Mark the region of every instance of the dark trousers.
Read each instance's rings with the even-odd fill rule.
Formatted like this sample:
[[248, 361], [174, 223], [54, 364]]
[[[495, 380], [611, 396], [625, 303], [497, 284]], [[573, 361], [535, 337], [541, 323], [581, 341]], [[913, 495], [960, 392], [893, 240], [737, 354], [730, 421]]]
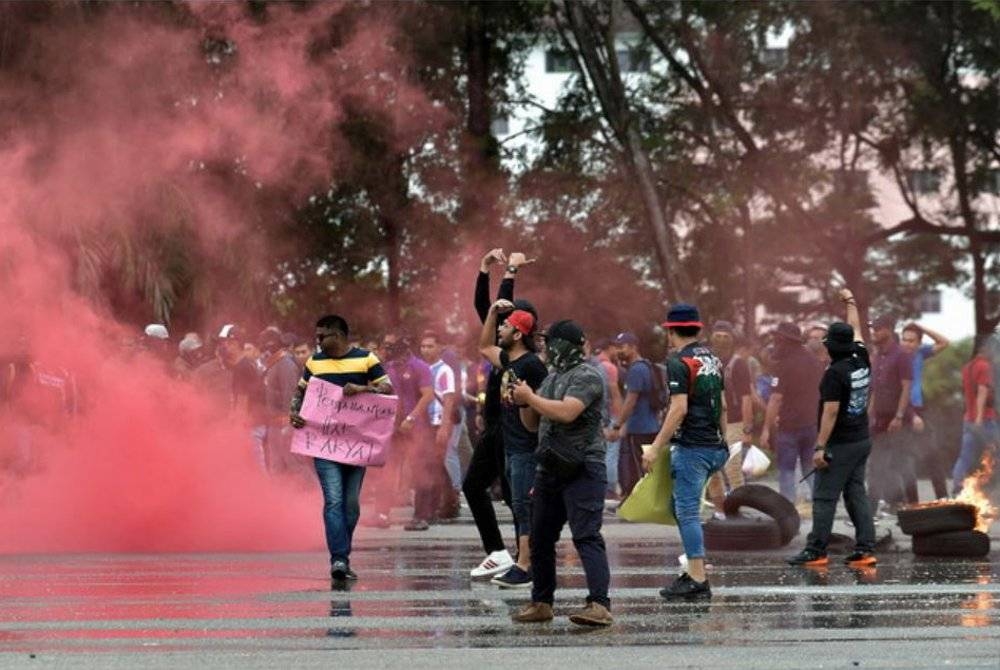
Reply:
[[890, 504], [897, 504], [902, 502], [913, 503], [918, 502], [916, 477], [916, 454], [911, 428], [905, 427], [891, 433], [885, 430], [890, 419], [877, 419], [872, 442], [872, 448], [868, 478], [870, 494], [869, 498], [872, 509], [876, 509], [880, 499]]
[[619, 450], [618, 472], [622, 498], [627, 498], [643, 474], [641, 462], [642, 457], [641, 446], [645, 444], [650, 444], [657, 435], [653, 434], [627, 434], [619, 443]]
[[946, 479], [948, 474], [941, 450], [937, 442], [937, 436], [933, 425], [922, 415], [921, 408], [917, 410], [924, 422], [924, 429], [920, 431], [913, 430], [912, 435], [916, 449], [917, 467], [921, 468], [930, 480], [933, 487], [935, 498], [945, 498], [948, 494], [947, 483]]
[[505, 549], [489, 490], [499, 476], [504, 499], [509, 505], [510, 497], [509, 485], [504, 474], [505, 468], [505, 460], [501, 429], [498, 421], [486, 426], [475, 445], [463, 484], [463, 490], [483, 545], [486, 554]]
[[872, 447], [870, 439], [851, 443], [830, 444], [827, 448], [831, 455], [828, 467], [818, 470], [815, 476], [813, 503], [813, 528], [807, 539], [807, 548], [824, 554], [831, 535], [837, 501], [842, 493], [847, 512], [855, 528], [857, 550], [872, 551], [875, 543], [875, 533], [872, 515], [865, 489], [865, 470]]
[[610, 609], [609, 591], [610, 575], [605, 543], [601, 533], [606, 482], [606, 469], [603, 463], [587, 462], [583, 470], [572, 480], [564, 482], [545, 472], [537, 472], [533, 490], [533, 514], [530, 539], [533, 578], [532, 601], [553, 604], [556, 585], [556, 545], [564, 525], [569, 524], [573, 542], [584, 569], [588, 590], [587, 602], [596, 602]]
[[410, 469], [408, 474], [411, 478], [414, 491], [414, 513], [413, 518], [430, 522], [436, 519], [440, 508], [451, 486], [444, 464], [444, 447], [439, 447], [435, 439], [439, 427], [435, 426], [422, 438], [416, 435], [412, 445], [415, 458], [409, 459]]

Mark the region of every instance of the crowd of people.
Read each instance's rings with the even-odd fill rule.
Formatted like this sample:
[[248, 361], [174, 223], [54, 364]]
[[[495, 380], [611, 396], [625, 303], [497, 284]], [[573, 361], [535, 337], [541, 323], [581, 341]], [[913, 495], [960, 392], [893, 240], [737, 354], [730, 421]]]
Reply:
[[[898, 327], [888, 314], [872, 320], [870, 349], [861, 340], [862, 328], [852, 293], [843, 291], [847, 320], [830, 325], [779, 323], [764, 346], [723, 319], [706, 328], [695, 305], [675, 304], [662, 324], [670, 348], [665, 363], [646, 357], [641, 339], [629, 331], [594, 338], [573, 320], [543, 320], [532, 303], [514, 294], [517, 275], [532, 263], [524, 254], [492, 249], [483, 257], [473, 296], [482, 327], [473, 350], [433, 329], [413, 334], [391, 329], [376, 338], [358, 338], [341, 316], [325, 315], [307, 337], [271, 326], [253, 336], [234, 324], [225, 324], [209, 338], [190, 331], [175, 344], [166, 326], [151, 323], [132, 346], [160, 359], [171, 375], [224, 397], [247, 422], [247, 445], [261, 468], [271, 475], [318, 479], [324, 498], [323, 516], [334, 581], [358, 578], [350, 563], [351, 539], [359, 522], [389, 528], [394, 507], [413, 507], [402, 528], [415, 533], [459, 516], [463, 496], [475, 522], [485, 557], [469, 571], [472, 578], [489, 578], [501, 589], [531, 589], [531, 604], [514, 616], [517, 621], [551, 620], [555, 585], [555, 543], [567, 523], [587, 578], [588, 600], [570, 619], [585, 626], [610, 624], [609, 571], [601, 526], [607, 499], [625, 499], [664, 450], [671, 449], [674, 510], [687, 559], [686, 571], [661, 593], [666, 599], [710, 596], [701, 527], [702, 491], [719, 515], [727, 494], [744, 483], [742, 458], [753, 443], [773, 454], [780, 493], [806, 511], [811, 502], [814, 526], [805, 551], [789, 560], [798, 566], [823, 563], [837, 498], [842, 495], [858, 535], [854, 563], [874, 564], [872, 518], [896, 506], [918, 502], [917, 474], [926, 472], [939, 499], [956, 492], [997, 438], [992, 347], [986, 338], [977, 339], [973, 359], [962, 369], [965, 409], [961, 448], [949, 473], [926, 406], [923, 382], [926, 360], [951, 345], [945, 336], [914, 322]], [[298, 412], [312, 376], [342, 386], [345, 394], [390, 393], [398, 397], [392, 459], [365, 482], [366, 468], [290, 454], [293, 431], [305, 424]], [[32, 360], [26, 346], [3, 364], [0, 400], [21, 415], [15, 453], [3, 467], [23, 473], [33, 468], [33, 427], [78, 409], [73, 374]], [[504, 540], [493, 505], [500, 498], [510, 507], [514, 520], [510, 548]], [[491, 293], [491, 271], [499, 264], [504, 272], [495, 296]]]

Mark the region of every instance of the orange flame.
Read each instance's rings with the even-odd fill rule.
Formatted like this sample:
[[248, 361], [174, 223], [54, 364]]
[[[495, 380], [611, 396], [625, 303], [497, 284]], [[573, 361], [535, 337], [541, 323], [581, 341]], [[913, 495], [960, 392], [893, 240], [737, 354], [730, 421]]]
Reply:
[[976, 530], [986, 533], [992, 521], [997, 516], [997, 510], [991, 503], [984, 491], [984, 487], [991, 480], [994, 470], [995, 460], [992, 453], [988, 452], [984, 455], [981, 467], [964, 479], [962, 489], [956, 497], [953, 502], [969, 504], [977, 508], [977, 519]]

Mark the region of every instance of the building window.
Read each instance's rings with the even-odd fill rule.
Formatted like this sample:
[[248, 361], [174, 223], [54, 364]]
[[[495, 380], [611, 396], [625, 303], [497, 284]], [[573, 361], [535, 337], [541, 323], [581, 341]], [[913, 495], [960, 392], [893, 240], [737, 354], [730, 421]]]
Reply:
[[783, 48], [765, 48], [761, 54], [761, 63], [768, 69], [774, 70], [784, 68], [788, 62], [788, 56], [787, 49]]
[[496, 137], [501, 137], [509, 134], [509, 122], [507, 117], [498, 117], [493, 120], [491, 124], [491, 132]]
[[650, 55], [648, 51], [640, 49], [626, 49], [617, 49], [616, 54], [619, 63], [619, 67], [622, 72], [649, 72], [650, 68]]
[[566, 51], [554, 49], [548, 49], [545, 54], [546, 62], [545, 66], [547, 73], [566, 73], [575, 71], [575, 64], [571, 55]]
[[941, 312], [941, 306], [942, 296], [940, 290], [932, 290], [924, 293], [918, 300], [918, 311], [922, 314], [937, 314]]
[[906, 175], [909, 188], [914, 192], [918, 194], [930, 194], [939, 192], [941, 180], [941, 175], [939, 170], [933, 169], [921, 169], [917, 170], [909, 170]]

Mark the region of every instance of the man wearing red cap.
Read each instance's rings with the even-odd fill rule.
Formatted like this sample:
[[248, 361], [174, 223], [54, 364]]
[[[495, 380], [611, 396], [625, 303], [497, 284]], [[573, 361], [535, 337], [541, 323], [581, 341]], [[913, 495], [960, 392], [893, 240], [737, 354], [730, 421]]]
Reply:
[[509, 391], [517, 381], [524, 380], [533, 390], [539, 387], [548, 374], [547, 368], [531, 349], [535, 320], [528, 311], [515, 309], [512, 302], [500, 299], [492, 306], [482, 329], [479, 344], [481, 354], [495, 367], [503, 370], [501, 423], [506, 460], [505, 471], [511, 488], [511, 503], [518, 545], [517, 561], [507, 572], [494, 578], [492, 582], [502, 588], [529, 588], [532, 581], [529, 542], [532, 514], [530, 493], [536, 470], [535, 450], [537, 446], [537, 431], [529, 429], [522, 421], [519, 408], [512, 398]]

